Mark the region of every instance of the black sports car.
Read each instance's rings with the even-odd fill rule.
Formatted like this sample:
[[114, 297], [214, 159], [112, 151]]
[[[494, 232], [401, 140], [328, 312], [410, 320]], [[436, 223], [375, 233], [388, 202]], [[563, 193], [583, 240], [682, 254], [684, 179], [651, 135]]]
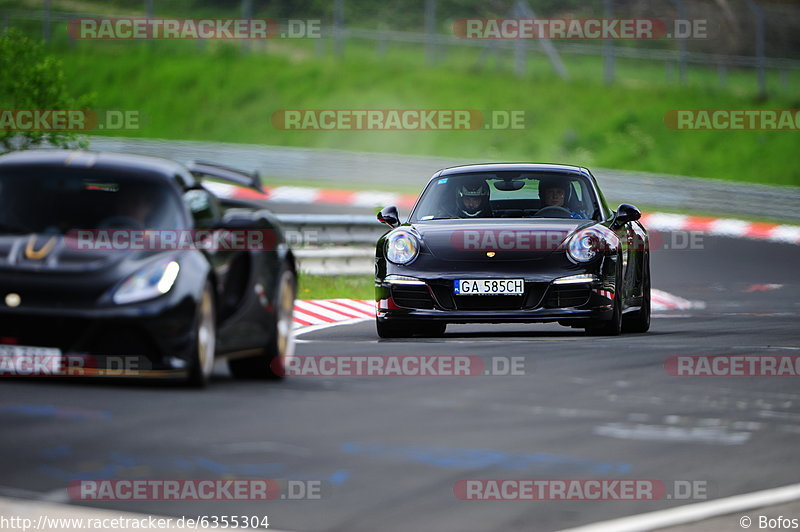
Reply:
[[621, 204], [616, 212], [609, 209], [592, 174], [585, 168], [562, 165], [514, 163], [460, 166], [441, 170], [432, 177], [416, 203], [407, 222], [401, 225], [396, 207], [384, 207], [377, 219], [394, 228], [377, 241], [376, 268], [377, 333], [383, 338], [417, 335], [437, 336], [444, 333], [447, 323], [555, 322], [596, 334], [617, 335], [623, 332], [647, 332], [650, 322], [650, 281], [648, 233], [638, 220], [642, 214], [632, 205]]
[[180, 378], [200, 386], [208, 381], [216, 358], [225, 357], [235, 378], [268, 378], [281, 376], [283, 359], [291, 354], [292, 315], [296, 288], [295, 261], [275, 217], [256, 202], [226, 199], [213, 194], [212, 180], [249, 188], [255, 198], [261, 193], [258, 177], [208, 163], [180, 164], [160, 158], [83, 151], [39, 150], [11, 153], [0, 157], [0, 360], [8, 365], [13, 357], [64, 357], [84, 371], [67, 371], [69, 375], [111, 375]]

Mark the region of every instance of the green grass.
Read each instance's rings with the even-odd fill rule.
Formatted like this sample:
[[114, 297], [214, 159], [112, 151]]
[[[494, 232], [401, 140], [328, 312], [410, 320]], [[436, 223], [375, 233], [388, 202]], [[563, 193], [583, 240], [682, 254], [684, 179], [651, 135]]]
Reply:
[[[544, 59], [531, 57], [527, 76], [520, 80], [509, 74], [509, 53], [476, 68], [477, 50], [451, 50], [436, 67], [426, 67], [419, 47], [393, 44], [381, 58], [370, 44], [349, 41], [344, 60], [334, 59], [326, 41], [269, 41], [266, 52], [240, 53], [239, 45], [186, 42], [85, 42], [57, 47], [72, 91], [97, 93], [97, 109], [137, 109], [143, 114], [142, 129], [118, 133], [125, 136], [220, 141], [439, 156], [468, 159], [554, 162], [772, 184], [800, 185], [800, 166], [796, 165], [797, 132], [673, 132], [663, 124], [664, 113], [673, 108], [800, 108], [800, 102], [792, 89], [800, 80], [792, 73], [788, 90], [781, 87], [775, 74], [768, 79], [774, 96], [763, 102], [756, 97], [753, 72], [730, 72], [728, 90], [716, 86], [716, 72], [692, 68], [687, 87], [665, 80], [664, 65], [618, 60], [619, 83], [610, 88], [601, 84], [601, 62], [595, 57], [564, 56], [573, 78], [568, 82], [557, 79]], [[528, 121], [526, 130], [426, 131], [413, 132], [285, 131], [275, 128], [270, 119], [277, 110], [307, 108], [418, 108], [526, 110]]]
[[345, 298], [373, 300], [375, 295], [374, 280], [371, 275], [361, 276], [346, 275], [342, 276], [326, 276], [301, 273], [298, 279], [297, 299], [322, 299]]

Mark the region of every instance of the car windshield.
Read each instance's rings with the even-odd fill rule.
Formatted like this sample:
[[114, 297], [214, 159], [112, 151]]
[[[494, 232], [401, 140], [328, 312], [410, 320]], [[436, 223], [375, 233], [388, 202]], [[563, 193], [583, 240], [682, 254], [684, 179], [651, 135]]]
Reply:
[[445, 219], [472, 218], [554, 218], [599, 219], [600, 213], [599, 203], [595, 197], [589, 179], [584, 176], [572, 174], [510, 172], [472, 173], [452, 175], [435, 179], [426, 189], [412, 215], [411, 222]]
[[0, 234], [64, 234], [73, 229], [168, 229], [185, 227], [179, 196], [165, 184], [154, 180], [128, 175], [113, 174], [105, 175], [99, 172], [88, 172], [84, 169], [38, 169], [0, 169]]

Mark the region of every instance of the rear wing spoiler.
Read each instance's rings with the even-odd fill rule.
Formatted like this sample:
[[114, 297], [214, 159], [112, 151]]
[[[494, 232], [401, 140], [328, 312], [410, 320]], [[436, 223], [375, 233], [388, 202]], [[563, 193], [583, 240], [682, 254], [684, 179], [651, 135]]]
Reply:
[[262, 187], [260, 176], [257, 171], [251, 174], [229, 167], [215, 163], [203, 161], [189, 161], [186, 166], [192, 175], [196, 178], [202, 180], [204, 176], [234, 184], [254, 189], [261, 193], [265, 193]]

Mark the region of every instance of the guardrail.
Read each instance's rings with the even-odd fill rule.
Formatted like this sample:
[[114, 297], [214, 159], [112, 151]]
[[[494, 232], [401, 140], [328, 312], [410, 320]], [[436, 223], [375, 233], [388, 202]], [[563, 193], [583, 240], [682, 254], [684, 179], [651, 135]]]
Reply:
[[390, 229], [378, 221], [375, 216], [367, 215], [277, 214], [298, 261], [298, 267], [301, 272], [319, 275], [366, 275], [374, 272], [375, 241]]
[[297, 249], [293, 250], [298, 263], [298, 269], [303, 273], [332, 276], [341, 275], [365, 275], [373, 273], [375, 261], [375, 248], [347, 247], [333, 247], [335, 248]]
[[[368, 190], [372, 187], [390, 186], [400, 184], [420, 190], [435, 171], [449, 166], [492, 161], [466, 158], [460, 159], [277, 146], [267, 146], [210, 142], [110, 137], [91, 137], [92, 148], [101, 151], [118, 151], [163, 157], [176, 160], [207, 159], [236, 167], [258, 170], [264, 175], [300, 183], [312, 176], [315, 180], [330, 182], [333, 189], [347, 183]], [[796, 224], [800, 222], [800, 187], [761, 185], [748, 183], [591, 167], [610, 205], [625, 202], [650, 209], [679, 210], [715, 215], [738, 216], [772, 219]]]
[[388, 226], [379, 223], [374, 215], [329, 215], [307, 214], [276, 214], [277, 217], [283, 226], [289, 242], [294, 246], [341, 245], [374, 245], [378, 238], [389, 230]]
[[[373, 272], [375, 257], [374, 242], [389, 229], [370, 216], [324, 215], [295, 215], [278, 215], [291, 241], [294, 234], [294, 251], [299, 263], [299, 269], [304, 272], [321, 275], [367, 275]], [[713, 219], [661, 213], [650, 213], [643, 216], [644, 225], [650, 230], [651, 242], [657, 242], [655, 249], [667, 249], [665, 239], [656, 237], [657, 233], [676, 231], [700, 232], [710, 235], [765, 240], [779, 243], [800, 244], [800, 225], [753, 223], [732, 219]], [[343, 247], [341, 243], [358, 244]], [[314, 242], [312, 247], [301, 247], [310, 243]], [[672, 240], [674, 246], [680, 245]]]

